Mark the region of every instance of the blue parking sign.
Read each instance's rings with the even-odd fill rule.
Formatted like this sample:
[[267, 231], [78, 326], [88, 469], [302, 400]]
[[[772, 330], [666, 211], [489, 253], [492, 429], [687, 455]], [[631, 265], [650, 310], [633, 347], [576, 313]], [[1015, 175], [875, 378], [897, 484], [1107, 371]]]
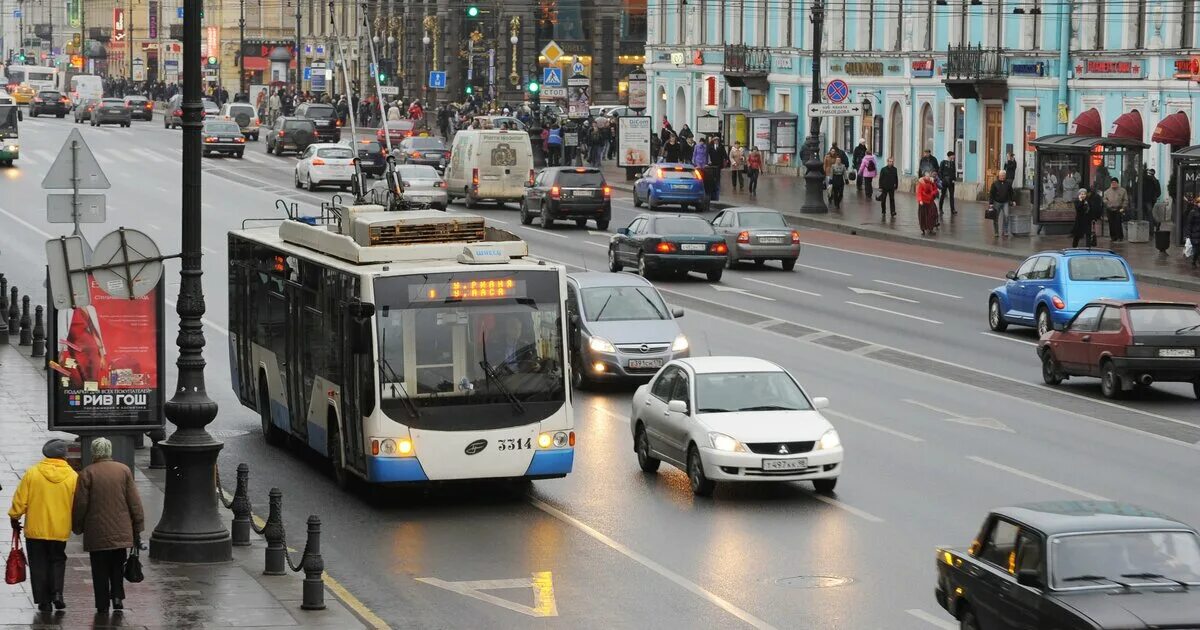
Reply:
[[182, 7], [178, 7], [177, 10], [177, 19], [184, 19], [184, 8]]

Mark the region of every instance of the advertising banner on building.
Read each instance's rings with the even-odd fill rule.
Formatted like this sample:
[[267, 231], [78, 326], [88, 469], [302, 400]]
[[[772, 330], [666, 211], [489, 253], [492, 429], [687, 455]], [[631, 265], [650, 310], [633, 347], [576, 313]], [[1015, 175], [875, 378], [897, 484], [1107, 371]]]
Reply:
[[775, 152], [783, 154], [792, 154], [796, 153], [797, 143], [797, 121], [793, 120], [781, 120], [775, 122], [775, 133], [776, 137], [775, 146]]
[[126, 36], [125, 15], [123, 7], [115, 7], [113, 10], [113, 19], [110, 46], [116, 48], [123, 47]]
[[645, 109], [648, 105], [647, 93], [648, 89], [647, 76], [644, 72], [634, 72], [629, 75], [628, 80], [628, 106], [632, 109], [641, 110]]
[[159, 4], [158, 0], [150, 0], [148, 4], [148, 37], [151, 39], [158, 39], [158, 34]]
[[164, 318], [164, 287], [162, 283], [143, 297], [134, 299], [112, 296], [101, 289], [89, 273], [90, 306], [58, 310], [50, 307], [49, 321], [53, 352], [47, 372], [49, 380], [48, 430], [72, 432], [100, 430], [123, 430], [144, 431], [163, 427], [162, 409], [165, 395]]
[[753, 133], [752, 140], [752, 146], [756, 147], [761, 151], [767, 152], [771, 151], [771, 119], [767, 118], [754, 118], [752, 122], [752, 129]]
[[73, 28], [79, 28], [81, 24], [81, 14], [82, 0], [69, 0], [67, 4], [67, 9], [69, 26]]
[[645, 116], [624, 116], [618, 118], [618, 166], [623, 167], [640, 167], [649, 166], [651, 162], [651, 137], [653, 133], [653, 125], [651, 117]]

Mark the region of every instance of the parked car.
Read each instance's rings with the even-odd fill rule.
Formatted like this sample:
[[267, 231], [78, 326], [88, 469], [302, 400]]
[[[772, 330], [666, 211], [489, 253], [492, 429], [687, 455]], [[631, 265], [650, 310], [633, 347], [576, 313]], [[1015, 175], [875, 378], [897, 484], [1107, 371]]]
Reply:
[[70, 109], [70, 102], [68, 98], [60, 92], [52, 90], [41, 90], [33, 98], [29, 106], [29, 113], [32, 118], [42, 115], [53, 115], [59, 118], [64, 118]]
[[320, 186], [335, 185], [346, 191], [353, 182], [355, 153], [349, 148], [339, 144], [329, 143], [318, 143], [307, 146], [300, 155], [300, 158], [295, 167], [295, 184], [297, 188], [303, 187], [315, 192]]
[[214, 119], [204, 121], [202, 132], [202, 155], [207, 158], [213, 154], [223, 154], [232, 155], [238, 158], [243, 158], [246, 140], [236, 122]]
[[1200, 310], [1196, 304], [1145, 301], [1099, 300], [1084, 306], [1063, 330], [1051, 330], [1039, 340], [1038, 354], [1041, 359], [1043, 379], [1047, 384], [1056, 385], [1073, 376], [1100, 377], [1102, 394], [1108, 398], [1116, 398], [1135, 388], [1150, 386], [1154, 382], [1192, 382], [1195, 396], [1200, 399]]
[[80, 123], [86, 121], [90, 122], [91, 116], [96, 107], [99, 106], [101, 99], [89, 98], [81, 101], [76, 104], [73, 111], [73, 116], [76, 123]]
[[409, 137], [402, 140], [393, 150], [401, 164], [422, 164], [431, 166], [443, 173], [450, 158], [451, 152], [442, 139], [433, 137]]
[[316, 102], [307, 102], [299, 105], [292, 116], [299, 118], [307, 118], [314, 121], [319, 143], [336, 143], [341, 141], [341, 123], [333, 105]]
[[131, 117], [140, 120], [151, 121], [153, 117], [153, 102], [143, 96], [137, 95], [124, 96], [124, 101], [131, 111]]
[[676, 163], [660, 163], [647, 168], [635, 182], [632, 195], [634, 207], [641, 207], [644, 202], [652, 212], [665, 204], [678, 204], [682, 210], [686, 211], [689, 205], [702, 212], [707, 212], [710, 207], [710, 201], [705, 189], [700, 170], [688, 164]]
[[556, 219], [573, 219], [578, 227], [584, 227], [589, 220], [594, 220], [597, 230], [607, 230], [612, 214], [611, 191], [600, 169], [579, 167], [551, 167], [540, 170], [528, 185], [521, 206], [521, 222], [525, 225], [531, 224], [535, 215], [540, 217], [542, 228], [552, 229]]
[[385, 151], [377, 141], [369, 139], [354, 140], [346, 139], [341, 143], [356, 152], [359, 158], [360, 171], [369, 176], [381, 177], [386, 169], [386, 158]]
[[247, 139], [259, 140], [260, 130], [260, 121], [258, 114], [253, 105], [243, 102], [231, 102], [223, 105], [218, 115], [221, 119], [234, 122], [238, 125], [241, 133]]
[[669, 361], [689, 356], [689, 343], [675, 320], [683, 316], [683, 309], [669, 308], [656, 288], [646, 279], [630, 274], [615, 274], [599, 272], [583, 272], [568, 275], [567, 310], [569, 325], [569, 342], [573, 387], [584, 388], [598, 382], [637, 380], [645, 382]]
[[92, 126], [100, 126], [106, 124], [118, 124], [123, 127], [131, 127], [131, 110], [121, 98], [103, 98], [91, 113], [90, 120]]
[[832, 493], [842, 470], [844, 453], [839, 434], [819, 410], [828, 406], [829, 401], [821, 397], [811, 398], [784, 368], [759, 358], [725, 356], [676, 359], [666, 365], [651, 382], [638, 388], [632, 399], [630, 427], [639, 466], [645, 473], [655, 473], [663, 460], [687, 473], [693, 494], [711, 496], [717, 482], [770, 482], [811, 481], [818, 493]]
[[722, 276], [728, 250], [723, 238], [716, 234], [711, 225], [701, 217], [681, 215], [655, 215], [643, 214], [637, 216], [627, 227], [621, 228], [610, 239], [608, 254], [609, 270], [615, 272], [621, 271], [626, 265], [635, 266], [639, 275], [647, 278], [663, 272], [682, 273], [693, 271], [704, 273], [710, 282], [718, 282]]
[[712, 221], [715, 231], [724, 237], [729, 250], [727, 265], [731, 270], [744, 261], [751, 261], [760, 266], [768, 260], [780, 260], [783, 270], [793, 271], [801, 248], [799, 231], [789, 226], [781, 213], [771, 208], [752, 207], [732, 207], [720, 212]]
[[1195, 529], [1171, 517], [1133, 505], [1104, 501], [1056, 501], [992, 509], [968, 549], [937, 548], [935, 597], [939, 605], [957, 619], [963, 630], [1017, 629], [1122, 630], [1133, 628], [1200, 628], [1200, 547], [1200, 536]]
[[317, 140], [315, 123], [309, 119], [282, 116], [276, 119], [266, 140], [266, 152], [282, 156], [285, 150], [290, 150], [301, 153]]
[[1019, 268], [1006, 274], [1007, 282], [993, 290], [989, 296], [988, 309], [989, 326], [993, 331], [1002, 332], [1010, 325], [1035, 326], [1040, 337], [1053, 328], [1061, 328], [1086, 304], [1099, 298], [1136, 299], [1140, 297], [1131, 267], [1120, 255], [1108, 250], [1086, 249], [1064, 249], [1037, 253], [1026, 259]]

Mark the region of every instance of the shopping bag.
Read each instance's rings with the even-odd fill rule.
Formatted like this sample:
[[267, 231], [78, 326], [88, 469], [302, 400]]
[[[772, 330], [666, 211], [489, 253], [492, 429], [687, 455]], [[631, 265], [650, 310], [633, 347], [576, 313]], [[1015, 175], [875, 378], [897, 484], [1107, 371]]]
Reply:
[[880, 190], [875, 196], [875, 200], [878, 201], [883, 201], [885, 195], [884, 191]]
[[1193, 242], [1191, 238], [1187, 238], [1185, 241], [1184, 250], [1184, 257], [1189, 258], [1193, 257], [1194, 253], [1194, 249], [1197, 245]]
[[990, 204], [986, 207], [984, 218], [988, 220], [997, 219], [997, 211], [994, 205]]
[[144, 576], [140, 560], [140, 552], [136, 543], [125, 563], [124, 570], [124, 576], [125, 580], [131, 583], [139, 583], [143, 581]]
[[27, 577], [27, 559], [21, 545], [21, 537], [19, 528], [13, 529], [12, 538], [12, 546], [7, 559], [6, 570], [6, 583], [11, 585], [21, 583], [25, 581]]

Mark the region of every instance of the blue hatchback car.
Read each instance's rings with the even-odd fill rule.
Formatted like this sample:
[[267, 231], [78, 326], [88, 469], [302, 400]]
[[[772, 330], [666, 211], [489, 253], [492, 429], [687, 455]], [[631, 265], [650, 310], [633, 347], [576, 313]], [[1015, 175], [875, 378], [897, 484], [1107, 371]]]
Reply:
[[1053, 329], [1061, 328], [1087, 303], [1100, 299], [1139, 299], [1139, 292], [1130, 267], [1122, 257], [1109, 250], [1085, 249], [1066, 249], [1036, 253], [1025, 260], [1017, 270], [1006, 273], [1007, 282], [993, 290], [989, 296], [988, 311], [989, 326], [993, 331], [1002, 332], [1010, 325], [1035, 326], [1039, 336]]
[[655, 210], [666, 204], [677, 204], [685, 211], [689, 205], [702, 212], [708, 212], [710, 205], [710, 200], [706, 193], [701, 172], [692, 165], [677, 163], [661, 163], [650, 166], [634, 184], [633, 203], [635, 207], [641, 207], [645, 202], [650, 210]]

